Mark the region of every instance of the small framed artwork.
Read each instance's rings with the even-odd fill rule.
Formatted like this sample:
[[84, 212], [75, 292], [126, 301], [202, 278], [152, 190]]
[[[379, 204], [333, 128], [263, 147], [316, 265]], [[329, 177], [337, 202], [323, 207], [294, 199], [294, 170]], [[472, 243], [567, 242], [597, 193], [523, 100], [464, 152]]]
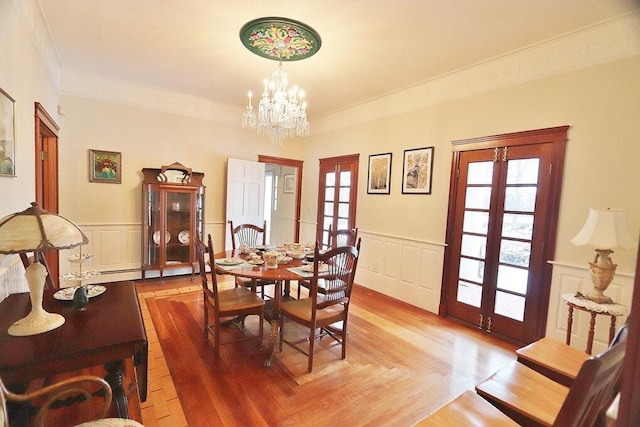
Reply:
[[283, 193], [294, 193], [295, 185], [295, 175], [291, 174], [286, 174], [288, 175], [284, 175], [283, 186]]
[[16, 176], [15, 171], [15, 101], [4, 90], [0, 89], [0, 176], [5, 176], [12, 177]]
[[385, 153], [381, 154], [369, 155], [369, 168], [368, 175], [367, 194], [390, 194], [390, 185], [392, 153]]
[[106, 183], [111, 183], [120, 184], [121, 182], [122, 164], [120, 152], [117, 152], [89, 149], [89, 182]]
[[410, 149], [404, 151], [402, 191], [403, 194], [431, 194], [433, 159], [434, 147], [426, 147], [424, 148]]

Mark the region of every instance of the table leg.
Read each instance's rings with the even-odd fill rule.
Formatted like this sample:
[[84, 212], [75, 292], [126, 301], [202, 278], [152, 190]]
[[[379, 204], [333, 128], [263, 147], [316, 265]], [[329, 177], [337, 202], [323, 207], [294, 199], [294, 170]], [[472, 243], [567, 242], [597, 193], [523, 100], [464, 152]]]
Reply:
[[595, 331], [596, 315], [598, 315], [594, 312], [592, 312], [591, 315], [589, 330], [587, 344], [586, 353], [590, 355], [591, 355]]
[[615, 315], [611, 315], [611, 318], [609, 332], [609, 343], [610, 345], [613, 340], [615, 335], [616, 323], [616, 317]]
[[105, 364], [104, 366], [107, 372], [105, 379], [112, 389], [112, 402], [116, 409], [119, 417], [129, 419], [128, 403], [128, 399], [123, 388], [123, 382], [124, 374], [122, 370], [123, 365], [123, 361], [116, 361]]
[[569, 305], [568, 308], [567, 328], [566, 339], [566, 345], [570, 345], [571, 339], [572, 328], [573, 318], [573, 307]]
[[275, 353], [279, 332], [280, 303], [282, 298], [282, 281], [278, 279], [275, 283], [275, 287], [273, 301], [273, 310], [272, 319], [270, 320], [271, 328], [267, 350], [268, 354], [267, 358], [264, 363], [265, 367], [271, 367], [271, 362]]

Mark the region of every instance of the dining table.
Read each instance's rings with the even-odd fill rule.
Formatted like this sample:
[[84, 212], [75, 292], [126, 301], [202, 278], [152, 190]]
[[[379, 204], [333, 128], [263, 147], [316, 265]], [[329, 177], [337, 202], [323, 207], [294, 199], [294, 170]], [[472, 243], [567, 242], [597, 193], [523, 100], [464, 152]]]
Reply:
[[268, 268], [266, 263], [254, 264], [250, 263], [250, 256], [237, 249], [218, 252], [214, 254], [215, 262], [215, 270], [217, 274], [230, 275], [257, 280], [267, 280], [274, 281], [275, 287], [273, 298], [265, 302], [265, 319], [270, 322], [271, 327], [267, 350], [268, 355], [264, 363], [264, 367], [270, 367], [274, 355], [279, 332], [280, 306], [282, 302], [293, 298], [290, 294], [290, 281], [295, 280], [302, 280], [311, 278], [313, 273], [309, 267], [313, 265], [301, 259], [292, 259], [285, 263], [279, 262], [275, 268]]

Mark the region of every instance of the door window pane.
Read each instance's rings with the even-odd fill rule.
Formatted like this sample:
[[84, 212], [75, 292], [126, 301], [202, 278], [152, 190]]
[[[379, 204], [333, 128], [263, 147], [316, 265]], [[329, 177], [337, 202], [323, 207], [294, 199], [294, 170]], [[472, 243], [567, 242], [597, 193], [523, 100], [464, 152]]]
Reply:
[[528, 273], [528, 269], [517, 268], [504, 265], [499, 265], [498, 272], [497, 285], [498, 289], [507, 290], [524, 295], [526, 294], [527, 289]]
[[471, 235], [467, 234], [463, 234], [462, 238], [461, 255], [462, 255], [484, 259], [486, 251], [486, 237]]
[[465, 211], [464, 215], [463, 226], [463, 232], [468, 232], [482, 234], [486, 234], [488, 227], [489, 213], [485, 212]]
[[325, 186], [335, 186], [336, 179], [336, 175], [335, 172], [330, 172], [325, 175], [326, 179], [325, 182]]
[[338, 216], [344, 218], [348, 218], [349, 216], [349, 204], [347, 203], [339, 203], [338, 208]]
[[503, 214], [502, 236], [521, 239], [531, 240], [532, 236], [534, 215], [525, 214]]
[[530, 158], [528, 159], [508, 160], [507, 182], [506, 180], [507, 185], [514, 184], [536, 184], [538, 181], [539, 158]]
[[462, 281], [459, 281], [457, 291], [457, 301], [476, 307], [480, 307], [481, 300], [482, 294], [482, 286]]
[[489, 209], [490, 205], [491, 187], [468, 187], [467, 190], [465, 200], [465, 208], [472, 209]]
[[485, 263], [481, 261], [464, 257], [460, 258], [460, 265], [459, 278], [479, 283], [483, 283], [484, 267]]
[[338, 218], [337, 225], [337, 229], [348, 229], [349, 226], [348, 219], [340, 218]]
[[340, 187], [339, 192], [339, 201], [342, 202], [346, 202], [348, 203], [350, 199], [349, 200], [350, 194], [350, 188], [348, 187]]
[[501, 263], [509, 264], [528, 268], [531, 252], [531, 246], [530, 242], [525, 242], [502, 239], [500, 247], [500, 254], [499, 259]]
[[485, 162], [479, 162], [469, 163], [468, 170], [467, 184], [492, 184], [493, 170], [494, 164], [490, 161]]
[[341, 172], [340, 173], [340, 185], [343, 186], [350, 186], [351, 184], [351, 171], [343, 171]]
[[324, 205], [324, 215], [327, 216], [332, 216], [333, 214], [334, 204], [330, 202], [325, 202]]
[[497, 291], [496, 296], [494, 311], [497, 314], [519, 321], [523, 321], [524, 317], [525, 299], [524, 297], [503, 292]]
[[335, 195], [334, 187], [326, 187], [325, 190], [325, 200], [328, 201], [333, 201], [334, 199], [334, 193]]
[[537, 191], [537, 187], [533, 186], [527, 186], [525, 187], [507, 187], [505, 195], [505, 210], [510, 211], [534, 212]]

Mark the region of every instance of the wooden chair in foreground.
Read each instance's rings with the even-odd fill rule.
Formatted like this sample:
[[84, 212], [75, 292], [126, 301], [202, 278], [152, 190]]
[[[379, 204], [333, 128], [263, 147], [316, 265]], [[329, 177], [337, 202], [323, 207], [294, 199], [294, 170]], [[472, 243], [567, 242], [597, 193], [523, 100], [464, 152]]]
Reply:
[[[317, 244], [314, 252], [313, 275], [308, 298], [286, 301], [281, 304], [280, 331], [280, 352], [283, 341], [308, 357], [308, 373], [313, 369], [314, 345], [316, 339], [328, 336], [336, 341], [335, 345], [342, 345], [342, 360], [346, 357], [348, 315], [350, 300], [360, 248], [360, 239], [355, 246], [343, 246], [321, 253]], [[284, 331], [285, 319], [295, 322], [309, 328], [309, 336], [302, 340], [291, 342], [284, 340]], [[342, 329], [328, 329], [331, 324], [342, 322]], [[324, 293], [319, 291], [319, 282], [323, 282]], [[301, 343], [308, 343], [308, 348], [300, 347]], [[327, 346], [322, 349], [332, 348]]]
[[589, 355], [566, 344], [545, 336], [544, 338], [516, 350], [517, 360], [522, 363], [549, 378], [566, 386], [571, 386], [584, 362], [589, 358]]
[[605, 413], [619, 389], [620, 379], [626, 347], [626, 339], [615, 342], [609, 349], [597, 356], [588, 358], [584, 363], [570, 388], [562, 385], [518, 362], [514, 361], [494, 374], [489, 378], [476, 386], [476, 392], [521, 425], [576, 427], [587, 427], [605, 425]]
[[[214, 265], [214, 253], [211, 235], [208, 234], [208, 247], [199, 238], [194, 239], [199, 267], [203, 290], [204, 310], [204, 339], [208, 340], [208, 333], [214, 337], [215, 353], [219, 357], [220, 345], [252, 339], [258, 339], [262, 347], [264, 311], [264, 301], [255, 293], [244, 287], [238, 287], [222, 290], [218, 289], [217, 277]], [[222, 318], [238, 317], [243, 331], [243, 337], [233, 341], [222, 342], [221, 333]], [[259, 315], [259, 336], [248, 336], [244, 334], [244, 318], [249, 315]], [[209, 285], [205, 268], [205, 254], [208, 250], [211, 267], [211, 288]], [[209, 321], [212, 316], [213, 324]]]
[[[141, 424], [133, 420], [114, 418], [103, 418], [107, 413], [111, 405], [112, 391], [107, 382], [99, 377], [87, 375], [73, 377], [68, 379], [25, 394], [17, 394], [9, 391], [0, 379], [0, 425], [6, 427], [23, 423], [39, 427], [60, 425], [69, 426], [73, 425], [85, 427], [93, 426], [110, 427], [141, 427]], [[8, 404], [21, 405], [17, 407], [14, 416], [20, 419], [9, 419], [12, 414], [7, 411]]]
[[[340, 229], [332, 230], [332, 225], [329, 225], [327, 242], [325, 243], [324, 250], [333, 249], [342, 246], [355, 246], [358, 233], [358, 228], [348, 229]], [[298, 285], [297, 294], [299, 300], [301, 293], [301, 287], [305, 287], [306, 289], [310, 289], [310, 281], [306, 280], [299, 280]]]
[[484, 399], [471, 390], [467, 390], [456, 398], [443, 406], [419, 422], [414, 426], [425, 427], [441, 427], [446, 426], [465, 427], [469, 426], [480, 427], [517, 427], [518, 424]]
[[[241, 224], [234, 227], [233, 221], [229, 221], [230, 229], [231, 233], [232, 249], [235, 250], [245, 245], [249, 248], [254, 248], [260, 245], [266, 245], [267, 225], [265, 221], [262, 227], [252, 224]], [[235, 277], [237, 286], [249, 287], [254, 293], [259, 286], [261, 290], [261, 296], [264, 300], [265, 296], [264, 286], [275, 285], [275, 282], [271, 280], [259, 280], [239, 277]]]

